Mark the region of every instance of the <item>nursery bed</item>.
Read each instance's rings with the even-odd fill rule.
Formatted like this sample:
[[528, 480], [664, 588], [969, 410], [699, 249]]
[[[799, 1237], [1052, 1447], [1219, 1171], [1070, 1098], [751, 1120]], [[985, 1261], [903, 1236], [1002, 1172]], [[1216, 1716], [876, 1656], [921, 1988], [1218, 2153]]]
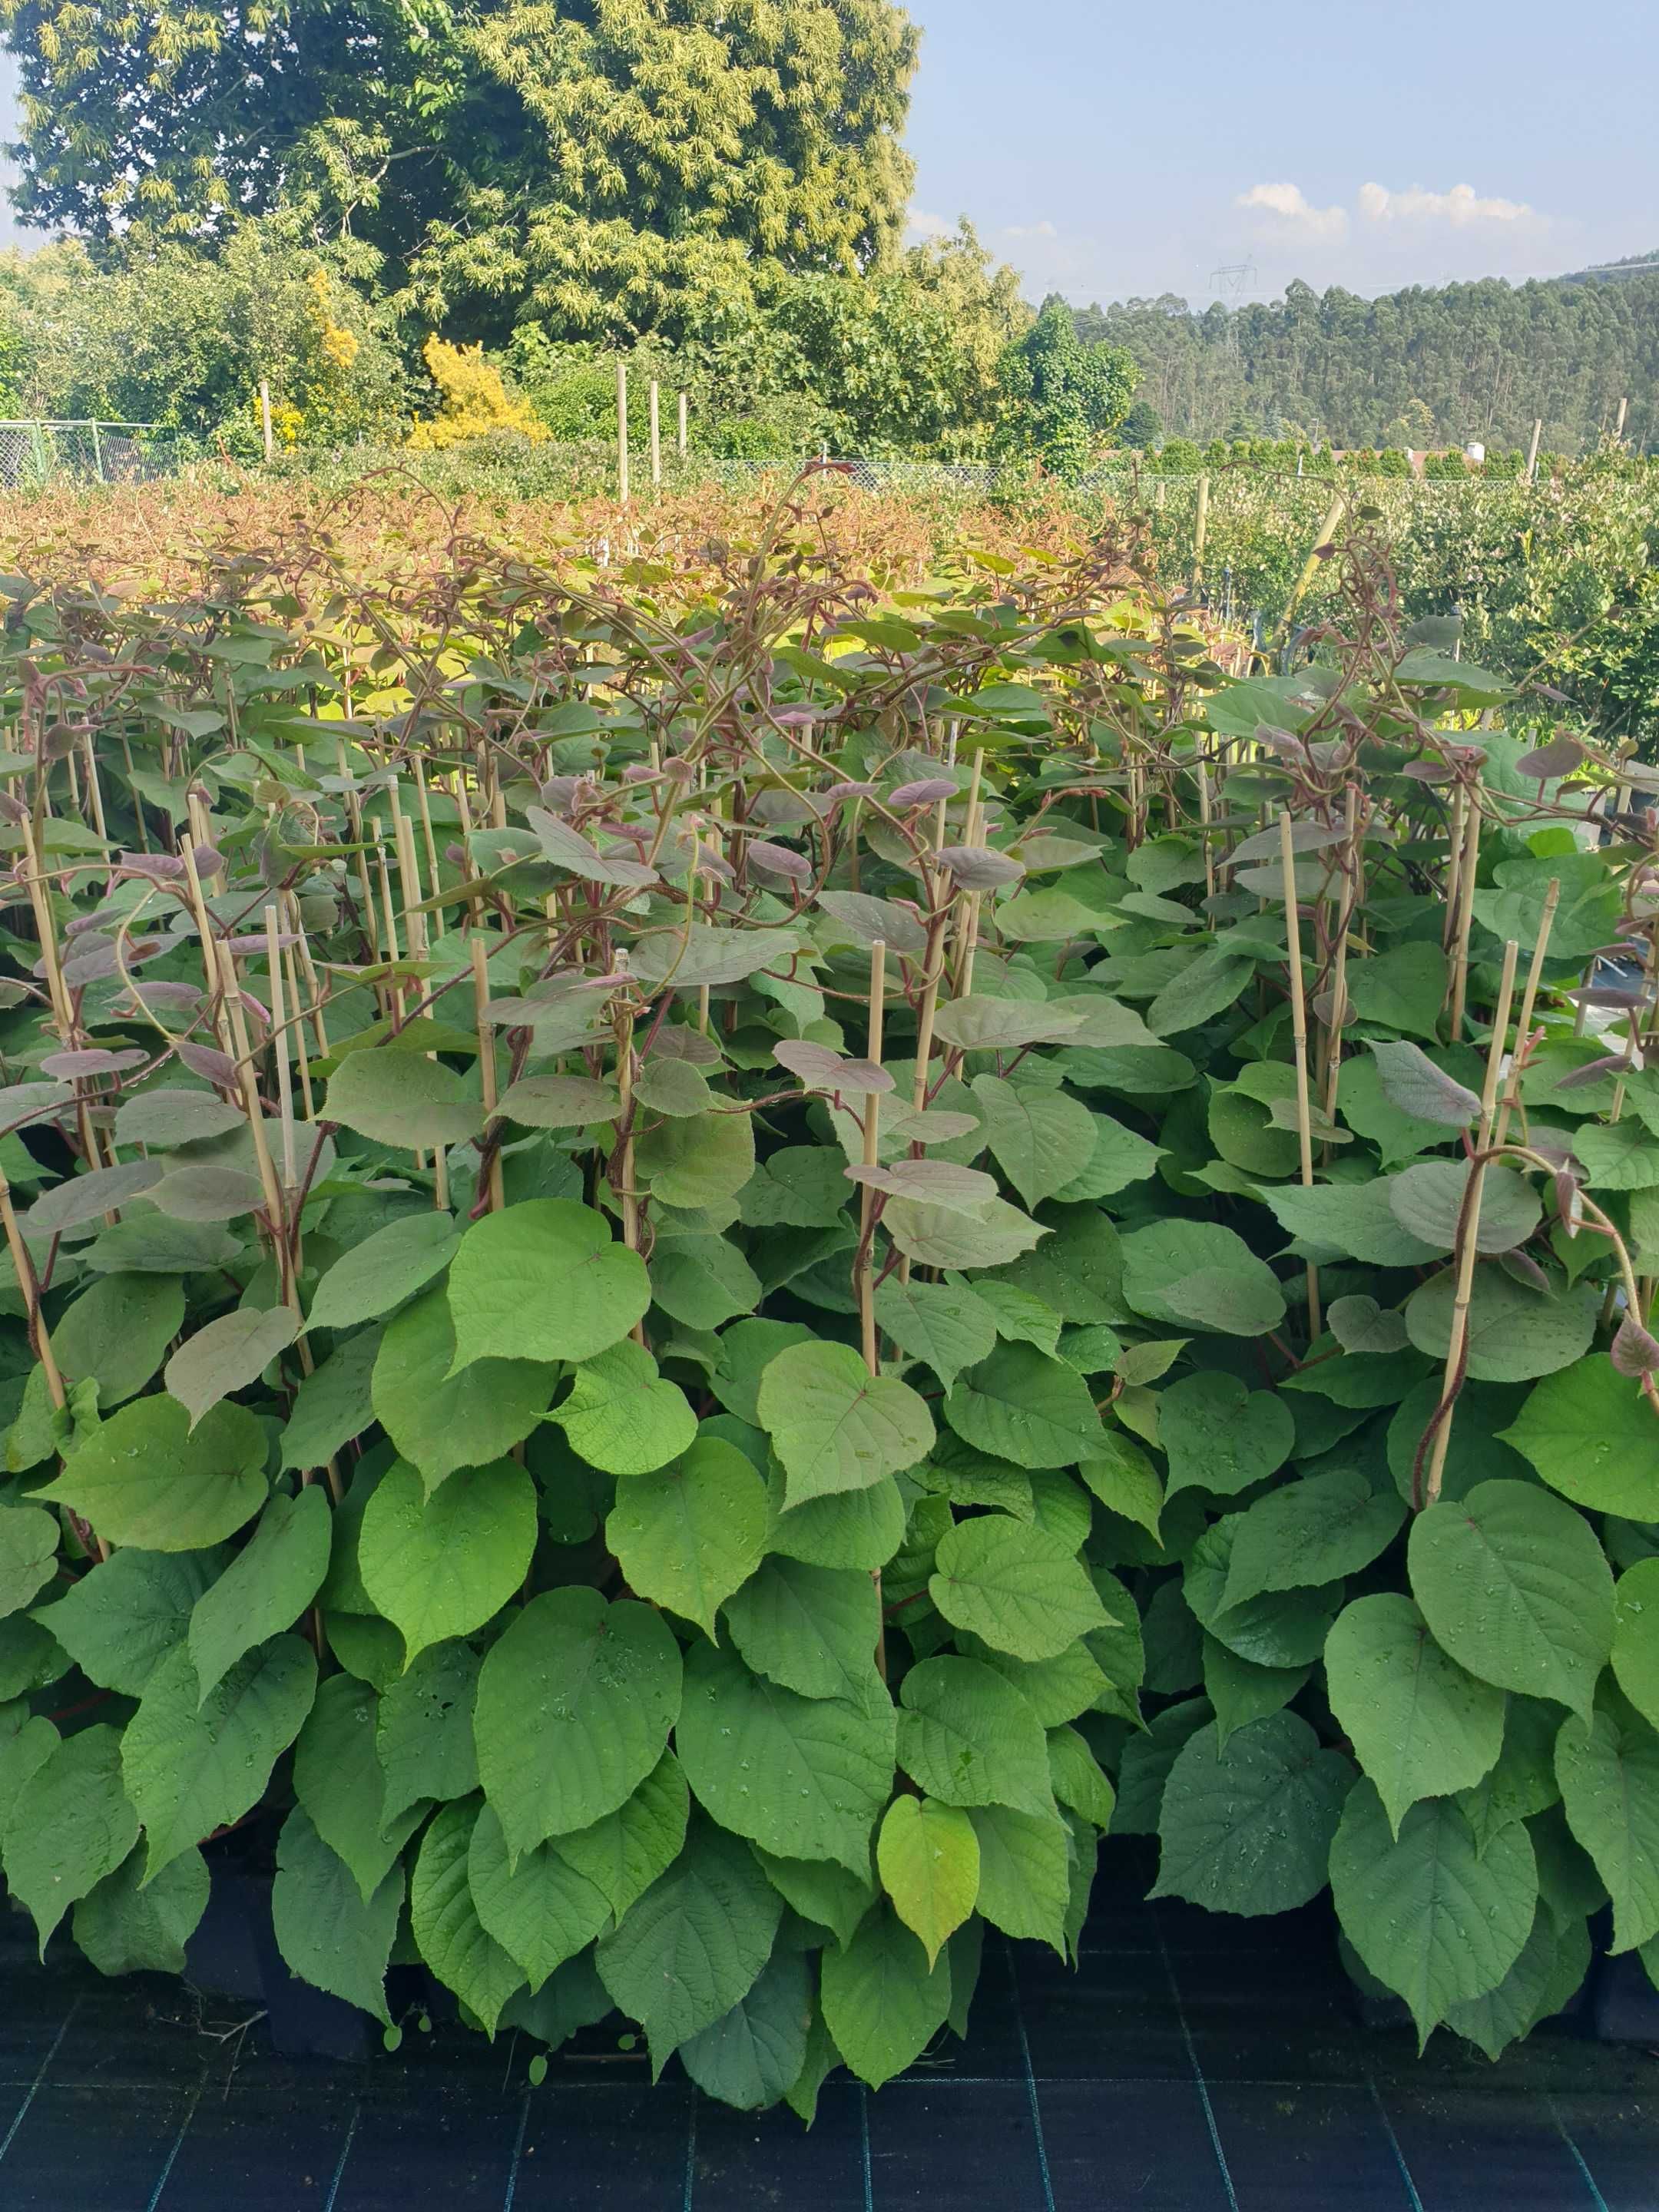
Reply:
[[1638, 2045], [1606, 2046], [1567, 2022], [1545, 2029], [1494, 2066], [1443, 2032], [1419, 2061], [1409, 2033], [1362, 2024], [1317, 1908], [1282, 1920], [1229, 1922], [1180, 1905], [1139, 1905], [1108, 1876], [1075, 1973], [1038, 1948], [989, 1941], [971, 2039], [940, 2064], [920, 2063], [876, 2096], [838, 2072], [826, 2085], [811, 2135], [785, 2110], [746, 2116], [696, 2095], [674, 2064], [653, 2092], [642, 2051], [618, 2051], [614, 2030], [594, 2030], [551, 2061], [544, 2084], [526, 2086], [527, 2046], [505, 2033], [494, 2045], [442, 2025], [363, 2063], [278, 2058], [251, 2005], [203, 1997], [158, 1977], [106, 1983], [63, 1947], [39, 1967], [25, 1923], [9, 1917], [0, 1942], [0, 2209], [17, 2212], [875, 2212], [926, 2204], [953, 2212], [1645, 2212], [1659, 2200], [1659, 2061]]

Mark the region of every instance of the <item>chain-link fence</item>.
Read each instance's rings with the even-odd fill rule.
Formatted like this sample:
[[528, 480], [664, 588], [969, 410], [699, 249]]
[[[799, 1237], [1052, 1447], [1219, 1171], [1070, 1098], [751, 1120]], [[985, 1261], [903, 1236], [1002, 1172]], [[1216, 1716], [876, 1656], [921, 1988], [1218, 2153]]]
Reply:
[[58, 482], [138, 482], [167, 473], [175, 464], [173, 434], [152, 424], [82, 420], [0, 419], [0, 489], [32, 490]]

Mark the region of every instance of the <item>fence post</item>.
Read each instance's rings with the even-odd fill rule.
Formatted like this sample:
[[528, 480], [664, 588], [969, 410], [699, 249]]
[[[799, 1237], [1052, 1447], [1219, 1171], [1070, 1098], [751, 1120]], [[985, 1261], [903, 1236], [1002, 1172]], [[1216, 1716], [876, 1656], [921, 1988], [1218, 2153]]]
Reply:
[[651, 468], [653, 489], [659, 489], [661, 482], [661, 456], [659, 383], [653, 377], [649, 382], [649, 424]]
[[1526, 480], [1530, 483], [1535, 482], [1536, 467], [1541, 432], [1541, 418], [1535, 418], [1532, 433], [1526, 471]]
[[628, 374], [626, 364], [619, 359], [617, 365], [617, 464], [619, 501], [625, 505], [629, 500], [629, 482]]
[[105, 477], [100, 425], [94, 419], [90, 425], [95, 467], [100, 482], [105, 481]]
[[274, 456], [274, 443], [269, 384], [267, 380], [260, 379], [258, 389], [264, 457], [267, 465], [272, 462]]
[[1210, 480], [1207, 473], [1201, 473], [1198, 482], [1192, 583], [1194, 591], [1201, 585], [1207, 529]]
[[678, 396], [678, 450], [679, 457], [684, 460], [688, 452], [688, 394], [682, 390]]
[[32, 447], [37, 472], [40, 482], [44, 483], [48, 477], [50, 466], [43, 423], [38, 418], [30, 424]]

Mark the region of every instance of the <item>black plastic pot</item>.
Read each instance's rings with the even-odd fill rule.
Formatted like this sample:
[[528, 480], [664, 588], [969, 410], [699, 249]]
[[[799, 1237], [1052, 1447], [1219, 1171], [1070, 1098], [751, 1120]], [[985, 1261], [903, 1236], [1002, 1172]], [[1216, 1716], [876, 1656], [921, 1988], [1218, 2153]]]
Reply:
[[186, 1950], [186, 1976], [197, 1987], [231, 1998], [263, 2004], [272, 2046], [284, 2057], [359, 2060], [369, 2056], [372, 2024], [361, 2010], [292, 1975], [276, 1945], [271, 1915], [272, 1875], [264, 1869], [210, 1852], [211, 1882], [209, 1904]]

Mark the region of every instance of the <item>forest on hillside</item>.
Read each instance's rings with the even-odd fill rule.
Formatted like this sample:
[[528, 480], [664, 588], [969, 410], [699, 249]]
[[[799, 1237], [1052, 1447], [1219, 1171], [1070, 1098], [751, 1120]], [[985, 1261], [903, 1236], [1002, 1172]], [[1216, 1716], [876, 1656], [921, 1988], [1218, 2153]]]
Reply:
[[1613, 428], [1620, 398], [1630, 400], [1625, 435], [1641, 450], [1659, 444], [1659, 268], [1601, 281], [1590, 275], [1514, 285], [1498, 279], [1405, 289], [1368, 301], [1338, 287], [1322, 293], [1293, 281], [1281, 300], [1197, 310], [1170, 293], [1077, 311], [1079, 336], [1125, 347], [1141, 371], [1133, 434], [1144, 444], [1165, 433], [1194, 438], [1260, 436], [1328, 440], [1341, 447], [1437, 447], [1478, 440], [1493, 447], [1525, 447], [1540, 417], [1545, 449], [1569, 453], [1589, 450]]

